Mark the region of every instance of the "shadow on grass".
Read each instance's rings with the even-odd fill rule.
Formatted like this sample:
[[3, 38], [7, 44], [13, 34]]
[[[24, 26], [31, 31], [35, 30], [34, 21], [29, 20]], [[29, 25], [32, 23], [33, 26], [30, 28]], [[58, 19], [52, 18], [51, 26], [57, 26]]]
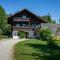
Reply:
[[49, 49], [47, 45], [39, 44], [35, 44], [29, 43], [31, 44], [27, 44], [28, 46], [33, 47], [34, 50], [35, 48], [36, 52], [31, 53], [33, 54], [27, 53], [24, 54], [24, 53], [20, 55], [26, 55], [33, 56], [35, 60], [60, 60], [60, 47], [54, 49], [54, 48], [51, 49], [50, 47]]

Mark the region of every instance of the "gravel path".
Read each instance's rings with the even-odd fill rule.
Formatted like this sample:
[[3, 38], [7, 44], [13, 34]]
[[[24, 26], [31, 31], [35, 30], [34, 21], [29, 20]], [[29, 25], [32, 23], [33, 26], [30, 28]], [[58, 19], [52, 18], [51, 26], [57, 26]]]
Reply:
[[13, 47], [16, 43], [20, 41], [24, 41], [24, 39], [19, 40], [7, 39], [8, 40], [4, 40], [0, 41], [0, 60], [12, 60], [12, 53]]

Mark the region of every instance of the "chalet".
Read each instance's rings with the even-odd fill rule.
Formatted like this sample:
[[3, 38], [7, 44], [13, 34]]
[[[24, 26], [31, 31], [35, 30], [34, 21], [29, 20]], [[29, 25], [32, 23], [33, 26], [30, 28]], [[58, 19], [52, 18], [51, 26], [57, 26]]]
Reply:
[[13, 15], [9, 17], [8, 18], [8, 23], [11, 24], [12, 36], [14, 38], [19, 38], [18, 35], [18, 31], [22, 31], [26, 32], [26, 38], [35, 38], [37, 35], [36, 29], [40, 27], [41, 29], [41, 23], [45, 23], [47, 22], [33, 13], [27, 10], [28, 9], [24, 9], [20, 11], [21, 12], [16, 13]]

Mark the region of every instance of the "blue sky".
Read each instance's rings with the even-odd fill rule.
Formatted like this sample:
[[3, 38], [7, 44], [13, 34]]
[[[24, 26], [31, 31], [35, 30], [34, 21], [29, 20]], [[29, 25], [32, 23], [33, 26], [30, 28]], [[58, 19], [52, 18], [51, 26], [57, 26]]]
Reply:
[[52, 17], [54, 20], [55, 18], [57, 23], [58, 21], [58, 20], [60, 17], [60, 0], [0, 0], [0, 5], [2, 5], [5, 10], [7, 13], [7, 14], [12, 13], [12, 14], [21, 10], [25, 8], [26, 8], [32, 12], [38, 15], [38, 16], [47, 15], [49, 13]]

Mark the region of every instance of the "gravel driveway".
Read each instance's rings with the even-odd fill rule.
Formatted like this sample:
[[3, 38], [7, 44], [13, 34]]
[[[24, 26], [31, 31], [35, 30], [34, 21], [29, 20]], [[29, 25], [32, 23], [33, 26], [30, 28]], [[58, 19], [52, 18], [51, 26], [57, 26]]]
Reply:
[[19, 40], [7, 39], [8, 40], [4, 40], [0, 41], [0, 60], [12, 60], [12, 53], [13, 47], [16, 43], [20, 41], [24, 41], [24, 39]]

